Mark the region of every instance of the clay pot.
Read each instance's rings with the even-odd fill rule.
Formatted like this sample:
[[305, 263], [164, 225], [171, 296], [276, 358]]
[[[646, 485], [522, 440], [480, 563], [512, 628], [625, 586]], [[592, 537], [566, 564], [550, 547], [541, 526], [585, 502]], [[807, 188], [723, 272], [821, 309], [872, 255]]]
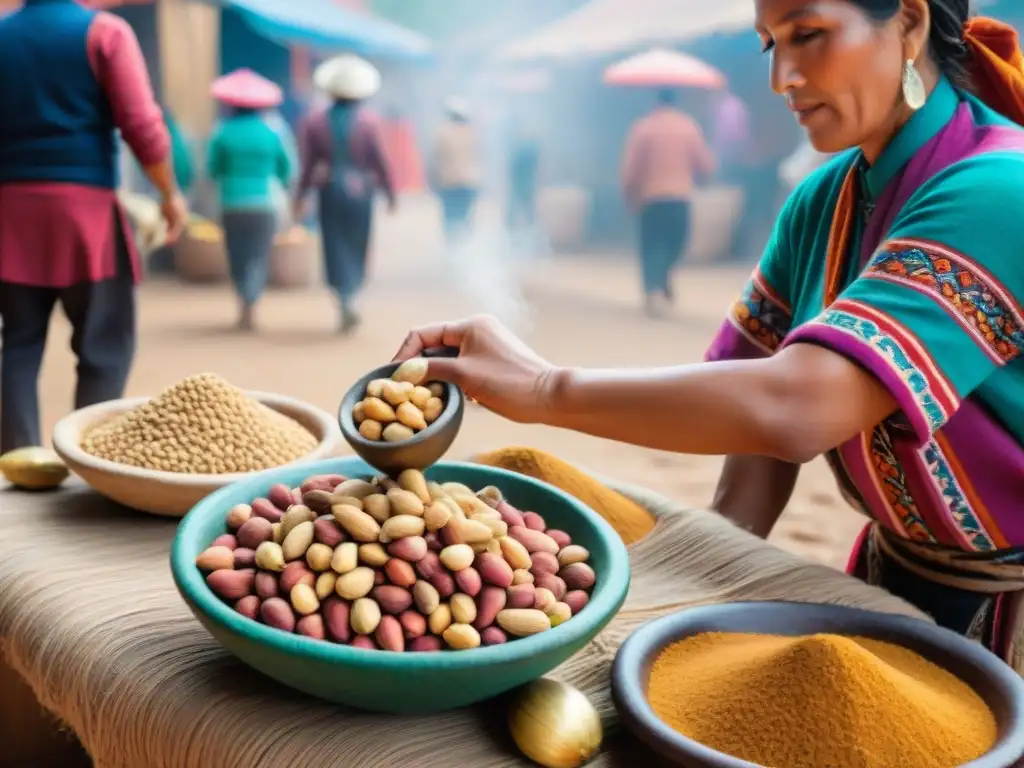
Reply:
[[739, 187], [717, 185], [695, 190], [691, 203], [692, 232], [685, 260], [691, 264], [703, 264], [712, 263], [727, 255], [732, 243], [732, 235], [736, 221], [741, 209], [743, 193]]
[[539, 193], [537, 206], [538, 218], [553, 248], [563, 251], [570, 251], [581, 248], [584, 243], [590, 212], [591, 201], [589, 192], [582, 188], [571, 186], [543, 187]]
[[199, 283], [223, 282], [229, 279], [229, 273], [227, 254], [223, 235], [218, 239], [199, 239], [186, 230], [174, 248], [175, 271], [181, 279], [187, 282]]
[[295, 290], [310, 287], [318, 283], [320, 276], [320, 258], [318, 238], [312, 233], [306, 232], [300, 237], [287, 231], [278, 235], [271, 251], [269, 266], [269, 284], [274, 288]]

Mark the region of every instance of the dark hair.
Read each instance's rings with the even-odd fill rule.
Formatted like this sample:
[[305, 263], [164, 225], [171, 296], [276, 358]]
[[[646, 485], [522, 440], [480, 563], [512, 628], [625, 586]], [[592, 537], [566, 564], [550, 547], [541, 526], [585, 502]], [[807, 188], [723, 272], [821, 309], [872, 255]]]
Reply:
[[[958, 86], [969, 89], [972, 85], [968, 67], [969, 52], [963, 37], [964, 27], [970, 15], [970, 0], [927, 0], [931, 13], [931, 26], [929, 36], [930, 49], [941, 71]], [[890, 19], [900, 8], [901, 0], [849, 0], [865, 11], [873, 20], [884, 21]]]
[[663, 88], [658, 91], [657, 98], [659, 104], [666, 105], [676, 104], [677, 94], [673, 89], [667, 88]]

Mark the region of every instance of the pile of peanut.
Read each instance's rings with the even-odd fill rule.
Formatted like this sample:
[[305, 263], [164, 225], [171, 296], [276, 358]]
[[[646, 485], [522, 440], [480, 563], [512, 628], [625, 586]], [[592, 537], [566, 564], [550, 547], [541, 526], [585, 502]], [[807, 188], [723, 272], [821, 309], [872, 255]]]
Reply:
[[298, 489], [276, 484], [265, 498], [234, 506], [227, 514], [228, 533], [217, 538], [196, 560], [211, 590], [245, 616], [286, 632], [361, 648], [401, 651], [465, 650], [541, 633], [566, 621], [585, 607], [596, 578], [586, 548], [573, 544], [567, 532], [548, 528], [540, 514], [516, 510], [493, 485], [475, 493], [463, 484], [427, 482], [421, 472], [408, 469], [396, 478], [350, 479], [335, 475], [309, 477]]
[[399, 442], [409, 439], [432, 424], [444, 411], [446, 387], [440, 382], [424, 382], [427, 371], [427, 361], [420, 357], [405, 362], [396, 369], [391, 379], [375, 379], [368, 384], [364, 398], [354, 406], [352, 415], [361, 435], [366, 439], [374, 441]]
[[289, 463], [309, 454], [318, 444], [316, 437], [297, 422], [253, 399], [215, 374], [205, 373], [186, 378], [143, 405], [114, 417], [87, 432], [81, 444], [84, 452], [110, 461], [149, 469], [182, 473], [216, 474], [259, 471]]

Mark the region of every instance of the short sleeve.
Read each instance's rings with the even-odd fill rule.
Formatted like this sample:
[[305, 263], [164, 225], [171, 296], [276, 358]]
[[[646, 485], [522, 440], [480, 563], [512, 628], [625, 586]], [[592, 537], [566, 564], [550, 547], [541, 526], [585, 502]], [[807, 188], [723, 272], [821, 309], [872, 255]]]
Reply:
[[1020, 254], [1021, 222], [1024, 218], [1024, 154], [1000, 152], [963, 160], [922, 185], [896, 217], [886, 239], [858, 278], [819, 317], [795, 330], [784, 343], [808, 342], [823, 345], [853, 360], [874, 374], [893, 395], [906, 422], [922, 446], [958, 410], [960, 403], [992, 375], [1019, 355], [1024, 344], [1024, 323], [1019, 298], [1024, 295], [1024, 257]]
[[709, 362], [738, 359], [753, 359], [770, 356], [780, 347], [792, 325], [792, 308], [789, 296], [793, 249], [791, 235], [794, 228], [796, 204], [792, 196], [787, 202], [776, 223], [763, 255], [737, 299], [733, 303], [705, 355], [705, 360]]

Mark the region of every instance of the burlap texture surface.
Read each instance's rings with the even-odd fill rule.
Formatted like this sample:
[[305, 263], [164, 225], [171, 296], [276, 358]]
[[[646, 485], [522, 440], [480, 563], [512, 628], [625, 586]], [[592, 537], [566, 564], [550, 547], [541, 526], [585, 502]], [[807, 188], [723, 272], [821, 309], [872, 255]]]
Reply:
[[[219, 647], [191, 615], [173, 587], [167, 558], [176, 523], [123, 510], [74, 484], [56, 494], [29, 494], [0, 490], [0, 638], [9, 664], [27, 680], [41, 703], [76, 732], [98, 768], [362, 768], [525, 765], [506, 737], [501, 700], [458, 712], [415, 718], [358, 713], [302, 696], [248, 669]], [[625, 766], [643, 755], [643, 765], [654, 765], [638, 744], [616, 727], [607, 678], [615, 650], [633, 628], [647, 619], [688, 606], [717, 601], [778, 599], [835, 603], [914, 615], [907, 604], [823, 566], [811, 565], [729, 525], [712, 513], [682, 509], [640, 488], [618, 488], [657, 513], [660, 521], [651, 535], [631, 548], [633, 584], [623, 611], [592, 644], [552, 674], [585, 690], [600, 708], [607, 727], [606, 747], [594, 766]]]

